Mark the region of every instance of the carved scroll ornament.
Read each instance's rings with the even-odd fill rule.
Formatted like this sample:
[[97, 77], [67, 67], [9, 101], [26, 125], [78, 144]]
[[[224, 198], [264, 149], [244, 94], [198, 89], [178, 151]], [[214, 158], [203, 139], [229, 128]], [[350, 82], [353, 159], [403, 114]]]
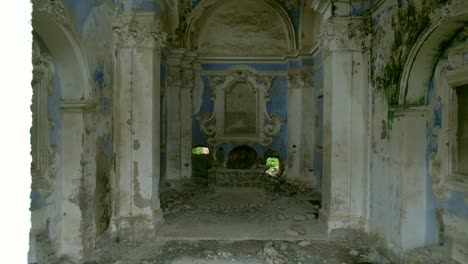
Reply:
[[[267, 104], [271, 101], [269, 93], [271, 86], [273, 77], [258, 74], [252, 69], [244, 67], [241, 68], [237, 67], [220, 74], [212, 75], [208, 76], [210, 81], [212, 94], [211, 100], [214, 104], [214, 111], [202, 113], [197, 117], [200, 127], [201, 132], [208, 137], [208, 144], [215, 146], [225, 143], [228, 144], [260, 144], [265, 146], [270, 145], [273, 141], [273, 137], [279, 134], [285, 118], [275, 113], [269, 113], [267, 109]], [[228, 100], [235, 100], [235, 96], [229, 96], [230, 92], [240, 86], [247, 87], [249, 87], [250, 91], [251, 100], [255, 100], [256, 104], [244, 105], [247, 108], [251, 107], [252, 111], [246, 114], [255, 116], [249, 119], [249, 126], [254, 122], [254, 127], [245, 128], [245, 134], [238, 130], [232, 130], [233, 122], [243, 121], [247, 122], [244, 114], [243, 120], [234, 119], [232, 114], [228, 116], [227, 113], [231, 113], [233, 108], [237, 103], [230, 104]], [[239, 101], [236, 105], [242, 105], [243, 101]], [[249, 97], [249, 92], [243, 95]]]

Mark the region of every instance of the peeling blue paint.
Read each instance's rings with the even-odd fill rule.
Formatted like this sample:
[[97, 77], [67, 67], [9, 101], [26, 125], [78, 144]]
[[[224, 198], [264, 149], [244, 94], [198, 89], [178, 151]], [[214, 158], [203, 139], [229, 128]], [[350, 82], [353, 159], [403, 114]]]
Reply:
[[47, 199], [42, 196], [38, 191], [33, 189], [30, 194], [30, 201], [31, 199], [30, 207], [30, 211], [36, 210], [44, 207], [48, 205]]
[[103, 64], [99, 64], [94, 73], [94, 81], [97, 83], [99, 91], [101, 94], [102, 95], [104, 88], [104, 66]]
[[364, 7], [363, 2], [358, 2], [356, 3], [352, 3], [351, 8], [351, 14], [354, 16], [362, 16], [365, 11]]
[[96, 69], [94, 73], [93, 78], [96, 84], [97, 84], [98, 92], [98, 111], [102, 114], [107, 114], [111, 112], [112, 108], [111, 90], [110, 89], [106, 87], [104, 70], [104, 66], [103, 64], [99, 64]]
[[314, 72], [314, 79], [313, 81], [315, 89], [319, 90], [323, 90], [324, 84], [324, 68], [325, 67], [321, 66]]
[[[287, 94], [287, 77], [275, 77], [272, 81], [272, 86], [270, 90], [271, 103], [267, 105], [267, 110], [271, 113], [276, 113], [286, 118], [287, 118], [287, 97], [283, 95]], [[196, 119], [199, 115], [208, 112], [213, 112], [214, 108], [214, 104], [211, 100], [212, 95], [209, 81], [207, 77], [203, 77], [204, 89], [201, 109], [199, 114], [195, 115], [192, 121], [193, 129], [193, 146], [208, 146], [207, 140], [206, 136], [201, 133], [198, 121]], [[287, 133], [286, 129], [287, 125], [287, 121], [286, 119], [281, 128], [279, 135], [273, 138], [273, 142], [268, 146], [264, 146], [257, 144], [252, 146], [257, 152], [259, 155], [263, 155], [266, 150], [271, 149], [279, 152], [281, 159], [286, 160], [287, 156]], [[222, 147], [225, 151], [226, 155], [237, 145], [229, 144], [222, 144], [216, 147]], [[234, 65], [230, 64], [222, 67], [223, 68], [228, 68]]]
[[296, 69], [302, 67], [303, 61], [301, 60], [297, 60], [295, 61], [291, 61], [288, 63], [288, 67], [291, 69], [292, 67], [292, 69]]

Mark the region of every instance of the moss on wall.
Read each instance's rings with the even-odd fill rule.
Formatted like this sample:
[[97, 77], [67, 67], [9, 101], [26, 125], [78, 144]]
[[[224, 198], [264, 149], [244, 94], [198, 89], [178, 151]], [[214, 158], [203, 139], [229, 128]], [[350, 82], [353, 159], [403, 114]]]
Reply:
[[[386, 61], [380, 74], [376, 77], [377, 89], [383, 92], [389, 106], [397, 106], [401, 87], [399, 86], [404, 66], [408, 58], [411, 49], [419, 37], [431, 23], [430, 15], [434, 9], [439, 7], [448, 0], [440, 0], [404, 1], [398, 0], [398, 9], [392, 19], [393, 39], [390, 46], [391, 52]], [[411, 104], [425, 104], [425, 99], [423, 98], [415, 102]]]

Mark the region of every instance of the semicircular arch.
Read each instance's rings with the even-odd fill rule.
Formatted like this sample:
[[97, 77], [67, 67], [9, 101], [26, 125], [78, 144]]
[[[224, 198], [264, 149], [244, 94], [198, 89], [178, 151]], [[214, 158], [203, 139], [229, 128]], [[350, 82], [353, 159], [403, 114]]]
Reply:
[[189, 18], [185, 39], [185, 44], [188, 49], [195, 50], [202, 55], [240, 56], [251, 55], [259, 56], [280, 55], [297, 50], [297, 46], [296, 35], [293, 24], [288, 14], [279, 3], [273, 0], [261, 0], [257, 1], [239, 0], [228, 0], [224, 1], [216, 0], [205, 0], [196, 6]]
[[433, 22], [429, 28], [424, 31], [413, 46], [410, 52], [407, 60], [404, 66], [400, 83], [399, 104], [406, 104], [419, 101], [422, 98], [426, 96], [428, 86], [434, 72], [435, 66], [439, 57], [438, 56], [445, 46], [459, 31], [463, 29], [468, 21], [468, 2], [463, 1], [459, 1], [447, 6], [443, 14], [434, 15], [432, 19]]
[[62, 101], [87, 101], [91, 100], [90, 75], [87, 60], [78, 38], [69, 19], [63, 14], [64, 10], [49, 3], [44, 6], [35, 7], [32, 18], [32, 23], [34, 31], [39, 35], [48, 49], [59, 69], [59, 73], [62, 89]]

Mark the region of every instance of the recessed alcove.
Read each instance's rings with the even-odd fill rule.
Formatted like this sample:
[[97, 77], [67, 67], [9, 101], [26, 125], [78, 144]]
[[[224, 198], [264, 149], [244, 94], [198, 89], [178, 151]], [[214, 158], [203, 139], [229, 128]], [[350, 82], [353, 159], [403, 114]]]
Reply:
[[256, 151], [252, 148], [248, 146], [242, 145], [244, 146], [239, 146], [233, 149], [229, 154], [227, 160], [226, 168], [229, 169], [254, 169], [259, 163], [259, 157]]

